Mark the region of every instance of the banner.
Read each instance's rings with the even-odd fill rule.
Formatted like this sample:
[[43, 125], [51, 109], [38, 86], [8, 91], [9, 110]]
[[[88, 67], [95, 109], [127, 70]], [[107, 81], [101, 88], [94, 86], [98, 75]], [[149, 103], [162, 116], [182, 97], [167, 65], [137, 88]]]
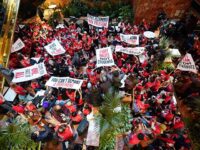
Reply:
[[179, 69], [183, 71], [190, 71], [196, 73], [197, 73], [197, 70], [193, 59], [191, 55], [192, 54], [187, 53], [184, 57], [179, 63], [177, 67], [177, 69]]
[[145, 48], [143, 47], [133, 47], [135, 48], [127, 47], [125, 48], [121, 46], [116, 46], [115, 51], [116, 52], [120, 52], [125, 53], [131, 55], [140, 55], [144, 53]]
[[62, 54], [66, 52], [64, 48], [62, 46], [57, 39], [55, 40], [51, 43], [49, 44], [44, 47], [50, 55], [54, 56]]
[[36, 64], [32, 66], [21, 69], [18, 69], [13, 71], [14, 75], [12, 82], [17, 83], [31, 80], [44, 76], [46, 74], [47, 74], [46, 68], [44, 64], [45, 63], [38, 63], [40, 64]]
[[109, 22], [109, 16], [105, 17], [98, 17], [92, 16], [88, 14], [87, 17], [88, 24], [92, 25], [96, 27], [101, 27], [108, 28]]
[[21, 39], [19, 37], [18, 40], [13, 44], [11, 49], [11, 53], [13, 53], [20, 50], [25, 47], [25, 45]]
[[56, 88], [60, 88], [58, 87], [69, 89], [73, 89], [77, 90], [80, 89], [83, 82], [83, 80], [71, 78], [69, 77], [52, 77], [46, 82], [46, 86], [54, 87]]
[[133, 35], [129, 34], [129, 35], [120, 34], [120, 37], [121, 41], [126, 42], [128, 44], [139, 45], [139, 35]]
[[115, 65], [114, 60], [112, 54], [112, 52], [110, 47], [106, 47], [106, 48], [97, 49], [96, 52], [96, 56], [97, 62], [96, 66], [98, 67], [105, 66], [110, 66]]

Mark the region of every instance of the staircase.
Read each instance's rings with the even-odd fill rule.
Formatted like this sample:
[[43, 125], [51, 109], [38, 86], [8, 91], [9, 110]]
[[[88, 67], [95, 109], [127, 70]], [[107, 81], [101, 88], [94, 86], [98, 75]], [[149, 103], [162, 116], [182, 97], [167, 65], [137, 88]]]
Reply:
[[[1, 13], [0, 22], [0, 64], [1, 64], [5, 67], [7, 67], [9, 59], [10, 51], [13, 41], [13, 37], [15, 29], [16, 22], [17, 20], [17, 16], [19, 8], [20, 0], [3, 0], [2, 3], [0, 1], [0, 15]], [[5, 80], [1, 74], [0, 77], [0, 91], [2, 92], [4, 87], [5, 81]]]

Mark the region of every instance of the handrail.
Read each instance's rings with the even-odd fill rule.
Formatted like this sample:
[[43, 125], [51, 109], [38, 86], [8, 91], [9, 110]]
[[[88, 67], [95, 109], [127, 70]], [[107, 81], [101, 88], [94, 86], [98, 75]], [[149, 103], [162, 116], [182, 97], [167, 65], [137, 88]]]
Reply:
[[[18, 10], [19, 10], [20, 0], [4, 0], [4, 6], [6, 10], [6, 18], [3, 25], [2, 30], [0, 37], [0, 64], [1, 64], [5, 67], [9, 66], [8, 65], [9, 60], [10, 52], [12, 45], [14, 36], [15, 28], [17, 20]], [[0, 82], [1, 84], [0, 89], [1, 93], [4, 87], [5, 82], [5, 78], [1, 77], [0, 78]]]

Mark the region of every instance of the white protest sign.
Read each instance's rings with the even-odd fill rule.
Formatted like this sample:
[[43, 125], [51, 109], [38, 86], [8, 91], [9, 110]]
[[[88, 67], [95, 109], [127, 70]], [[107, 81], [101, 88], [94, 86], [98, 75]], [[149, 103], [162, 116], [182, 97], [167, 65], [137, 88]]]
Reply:
[[155, 38], [155, 33], [151, 31], [146, 31], [142, 34], [146, 37], [149, 38]]
[[4, 98], [6, 101], [10, 101], [10, 102], [14, 101], [17, 95], [17, 93], [11, 88], [9, 88], [6, 92], [4, 96]]
[[192, 72], [197, 73], [197, 70], [193, 59], [191, 55], [192, 54], [187, 53], [184, 57], [179, 63], [177, 67], [177, 69], [184, 71], [188, 71]]
[[25, 47], [25, 45], [21, 39], [20, 38], [12, 45], [11, 52], [12, 53], [18, 51]]
[[25, 25], [20, 24], [19, 27], [20, 29], [24, 28]]
[[55, 40], [51, 43], [47, 45], [44, 47], [50, 55], [54, 56], [62, 54], [66, 52], [62, 45], [61, 45], [57, 39]]
[[36, 61], [38, 63], [41, 58], [42, 57], [32, 57], [31, 59]]
[[120, 34], [120, 40], [128, 44], [139, 45], [139, 35], [135, 35], [129, 34], [130, 35]]
[[56, 26], [56, 29], [62, 28], [61, 29], [65, 28], [64, 24], [59, 24]]
[[140, 55], [144, 53], [145, 48], [143, 47], [133, 47], [135, 48], [127, 47], [125, 48], [121, 46], [116, 46], [115, 51], [116, 52], [120, 52], [125, 53], [131, 55]]
[[83, 80], [71, 78], [69, 77], [52, 77], [46, 82], [46, 86], [48, 86], [58, 88], [60, 87], [68, 89], [73, 89], [77, 90], [80, 89], [83, 82]]
[[148, 56], [146, 55], [139, 55], [139, 59], [140, 63], [144, 63], [148, 58]]
[[115, 65], [114, 60], [112, 55], [112, 51], [110, 47], [106, 47], [106, 48], [97, 49], [96, 52], [96, 57], [97, 61], [96, 65], [97, 67], [106, 66], [110, 66]]
[[173, 58], [174, 57], [181, 57], [181, 55], [179, 49], [171, 49], [169, 50]]
[[46, 68], [44, 64], [45, 63], [41, 63], [33, 65], [32, 66], [20, 69], [19, 69], [13, 71], [14, 75], [12, 82], [17, 83], [31, 80], [44, 76], [46, 74], [47, 74]]
[[92, 25], [96, 27], [101, 27], [108, 28], [109, 22], [109, 16], [103, 17], [98, 17], [92, 16], [88, 14], [87, 17], [88, 24]]

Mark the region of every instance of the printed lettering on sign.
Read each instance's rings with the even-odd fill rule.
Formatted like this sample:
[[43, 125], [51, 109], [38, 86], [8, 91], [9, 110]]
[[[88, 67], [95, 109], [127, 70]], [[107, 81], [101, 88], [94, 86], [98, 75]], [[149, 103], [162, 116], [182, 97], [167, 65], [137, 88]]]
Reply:
[[54, 56], [64, 54], [65, 53], [65, 49], [63, 47], [59, 42], [58, 40], [54, 40], [53, 42], [49, 44], [44, 47], [50, 55]]
[[24, 72], [18, 72], [15, 74], [15, 78], [19, 78], [24, 77]]
[[187, 53], [184, 57], [179, 63], [177, 67], [177, 69], [184, 71], [188, 71], [192, 72], [197, 73], [197, 71], [196, 66], [192, 57], [191, 54]]
[[48, 86], [58, 88], [60, 87], [68, 89], [76, 89], [76, 90], [80, 89], [83, 82], [83, 80], [70, 78], [68, 77], [52, 77], [46, 82], [46, 86]]
[[113, 56], [112, 55], [112, 51], [110, 47], [105, 47], [107, 48], [97, 49], [96, 52], [97, 63], [96, 65], [97, 67], [106, 66], [110, 66], [115, 65], [114, 62]]
[[35, 79], [41, 77], [46, 74], [47, 74], [46, 67], [45, 69], [44, 63], [38, 63], [40, 64], [36, 64], [32, 66], [20, 69], [15, 70], [13, 71], [14, 75], [14, 77], [12, 81], [14, 83], [24, 82], [27, 81]]
[[92, 25], [96, 27], [101, 27], [108, 28], [109, 22], [109, 16], [105, 17], [98, 17], [92, 16], [88, 14], [87, 17], [88, 24]]

